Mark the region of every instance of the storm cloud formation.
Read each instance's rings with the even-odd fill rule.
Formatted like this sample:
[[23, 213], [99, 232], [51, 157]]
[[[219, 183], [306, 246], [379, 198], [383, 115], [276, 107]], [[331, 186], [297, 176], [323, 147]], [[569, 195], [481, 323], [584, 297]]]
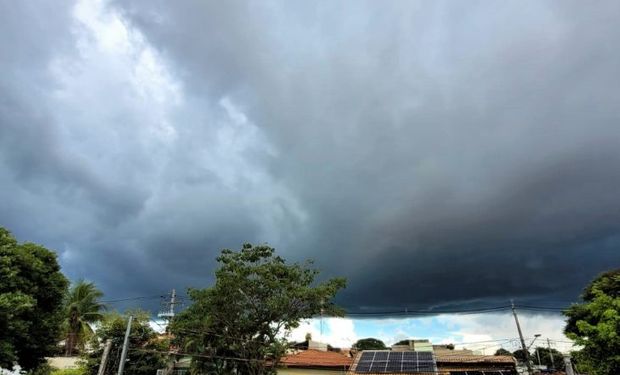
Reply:
[[339, 302], [353, 310], [503, 305], [510, 298], [559, 306], [576, 299], [581, 288], [598, 272], [620, 265], [620, 23], [620, 2], [589, 4], [573, 2], [320, 2], [226, 2], [143, 0], [128, 2], [2, 2], [0, 6], [0, 223], [18, 236], [56, 249], [68, 275], [96, 280], [110, 297], [157, 294], [172, 288], [209, 286], [219, 249], [238, 248], [244, 242], [269, 242], [289, 260], [314, 259], [325, 276], [347, 276], [349, 285]]

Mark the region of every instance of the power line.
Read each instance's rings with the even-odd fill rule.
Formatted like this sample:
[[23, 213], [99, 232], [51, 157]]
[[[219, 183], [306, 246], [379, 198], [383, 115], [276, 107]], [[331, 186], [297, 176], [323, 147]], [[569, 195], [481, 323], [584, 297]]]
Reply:
[[163, 298], [165, 296], [161, 295], [154, 295], [150, 296], [143, 296], [129, 297], [116, 299], [106, 300], [102, 300], [98, 302], [105, 303], [113, 303], [129, 301], [138, 300], [143, 300], [159, 298]]
[[139, 348], [134, 348], [129, 350], [135, 351], [156, 353], [170, 355], [184, 356], [204, 358], [211, 359], [219, 359], [239, 361], [250, 362], [265, 362], [265, 360], [248, 358], [231, 357], [211, 355], [195, 353], [188, 353], [177, 351], [165, 351], [149, 349]]
[[[375, 311], [358, 311], [354, 312], [350, 311], [345, 311], [344, 316], [396, 316], [419, 315], [423, 316], [443, 314], [455, 314], [464, 315], [496, 312], [509, 310], [513, 307], [510, 305], [503, 305], [501, 306], [497, 306], [472, 309], [431, 310], [411, 310], [407, 309], [403, 310]], [[515, 305], [516, 309], [524, 310], [547, 311], [552, 311], [556, 312], [565, 311], [568, 307], [529, 306], [531, 305]]]
[[[465, 315], [470, 314], [489, 313], [509, 310], [513, 306], [509, 305], [499, 305], [479, 308], [463, 309], [448, 309], [426, 310], [412, 310], [407, 308], [396, 310], [372, 311], [361, 311], [345, 310], [344, 315], [353, 317], [358, 316], [426, 316], [444, 314], [456, 314]], [[103, 303], [115, 303], [140, 300], [161, 299], [166, 298], [166, 294], [157, 294], [159, 295], [139, 296], [105, 300], [99, 301]], [[515, 305], [515, 309], [525, 310], [559, 312], [567, 310], [570, 307], [556, 307], [546, 306], [524, 305]], [[185, 300], [188, 296], [176, 296], [177, 300]]]

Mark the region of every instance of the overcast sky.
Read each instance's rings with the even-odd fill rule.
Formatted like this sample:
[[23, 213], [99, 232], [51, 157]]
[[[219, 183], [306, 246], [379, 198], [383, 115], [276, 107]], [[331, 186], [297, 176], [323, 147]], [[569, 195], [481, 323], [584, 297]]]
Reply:
[[22, 240], [35, 241], [57, 251], [66, 275], [95, 281], [110, 298], [160, 294], [172, 288], [203, 287], [212, 283], [215, 258], [222, 247], [237, 249], [245, 242], [271, 244], [288, 260], [314, 259], [325, 277], [346, 276], [349, 285], [337, 300], [350, 310], [453, 308], [505, 305], [509, 299], [558, 307], [575, 300], [583, 286], [600, 272], [620, 264], [620, 2], [520, 1], [507, 2], [321, 1], [25, 1], [0, 1], [0, 223]]

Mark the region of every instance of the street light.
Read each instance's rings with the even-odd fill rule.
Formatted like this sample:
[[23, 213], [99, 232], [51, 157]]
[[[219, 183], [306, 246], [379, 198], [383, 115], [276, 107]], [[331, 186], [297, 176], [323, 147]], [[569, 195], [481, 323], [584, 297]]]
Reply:
[[[529, 350], [536, 340], [537, 338], [541, 336], [541, 334], [536, 334], [535, 333], [534, 338], [528, 347], [528, 351]], [[539, 369], [541, 365], [541, 363], [538, 348], [535, 349], [536, 353], [538, 362]]]

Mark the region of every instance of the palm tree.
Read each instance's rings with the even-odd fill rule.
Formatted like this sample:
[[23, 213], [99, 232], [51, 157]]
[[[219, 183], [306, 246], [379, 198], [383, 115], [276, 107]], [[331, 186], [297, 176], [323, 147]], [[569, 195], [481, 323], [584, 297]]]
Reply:
[[105, 310], [105, 305], [98, 300], [104, 295], [100, 290], [97, 289], [94, 283], [82, 280], [78, 280], [70, 289], [67, 293], [65, 311], [65, 322], [67, 334], [65, 348], [65, 355], [71, 356], [76, 346], [82, 346], [87, 337], [94, 332], [90, 324], [100, 321], [103, 316], [103, 310]]

